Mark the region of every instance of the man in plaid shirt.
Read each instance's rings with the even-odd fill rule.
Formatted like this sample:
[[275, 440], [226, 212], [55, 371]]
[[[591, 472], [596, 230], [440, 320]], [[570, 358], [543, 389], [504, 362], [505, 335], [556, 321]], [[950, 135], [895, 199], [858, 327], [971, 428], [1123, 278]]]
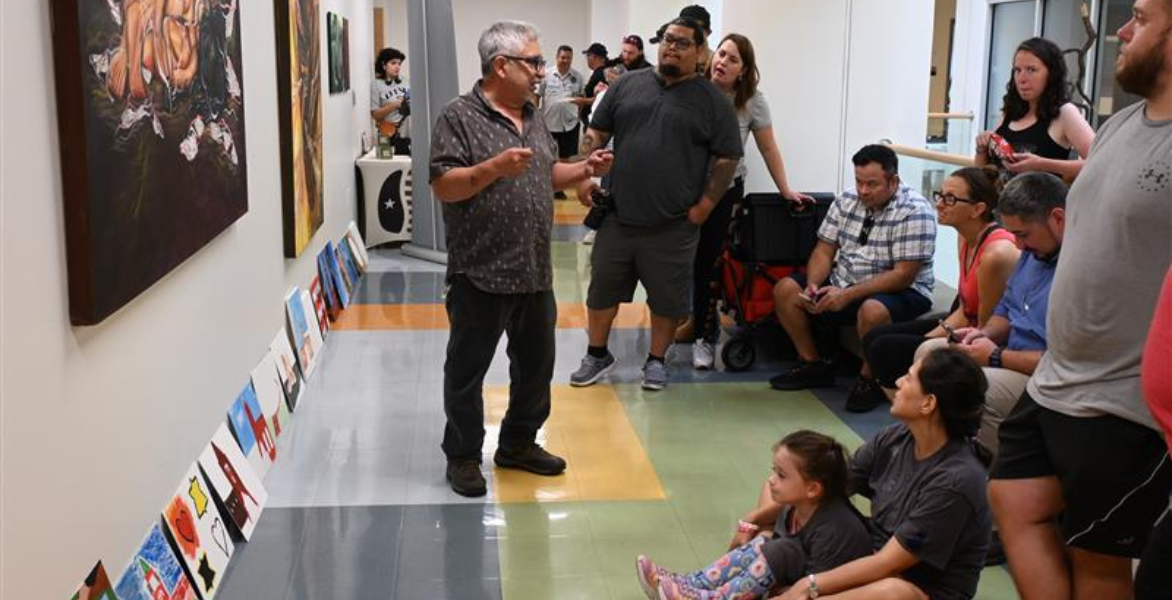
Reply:
[[[775, 313], [798, 350], [799, 363], [791, 369], [769, 380], [774, 389], [791, 390], [834, 386], [834, 369], [820, 357], [813, 335], [813, 321], [835, 325], [856, 325], [860, 339], [875, 326], [914, 319], [932, 308], [933, 264], [936, 234], [935, 208], [920, 194], [899, 181], [897, 156], [891, 149], [880, 145], [867, 145], [852, 156], [857, 187], [836, 198], [818, 232], [819, 241], [808, 262], [806, 273], [782, 280], [774, 287]], [[865, 362], [847, 403], [847, 410], [867, 411], [886, 399]]]

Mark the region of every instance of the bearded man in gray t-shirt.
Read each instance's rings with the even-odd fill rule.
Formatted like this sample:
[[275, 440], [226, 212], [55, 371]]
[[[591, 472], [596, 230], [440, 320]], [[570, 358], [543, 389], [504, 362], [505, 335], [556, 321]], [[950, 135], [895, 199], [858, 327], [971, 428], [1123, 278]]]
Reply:
[[1132, 19], [1119, 30], [1121, 45], [1116, 64], [1119, 87], [1144, 99], [1114, 114], [1099, 131], [1084, 167], [1069, 192], [1062, 258], [1054, 276], [1048, 308], [1048, 348], [1027, 387], [1027, 391], [1000, 429], [1000, 453], [992, 473], [990, 496], [1015, 583], [1022, 598], [1131, 598], [1131, 559], [1140, 556], [1154, 523], [1168, 507], [1172, 468], [1158, 428], [1140, 395], [1141, 352], [1164, 274], [1172, 262], [1172, 0], [1136, 0]]

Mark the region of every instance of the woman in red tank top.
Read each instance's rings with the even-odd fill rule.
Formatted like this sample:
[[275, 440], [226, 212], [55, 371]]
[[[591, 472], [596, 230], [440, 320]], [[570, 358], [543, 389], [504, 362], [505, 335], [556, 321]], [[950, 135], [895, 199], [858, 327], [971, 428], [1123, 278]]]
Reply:
[[[939, 223], [957, 229], [960, 262], [959, 305], [944, 321], [952, 328], [971, 327], [983, 327], [1003, 293], [1020, 255], [1013, 235], [997, 225], [993, 217], [998, 195], [997, 170], [990, 168], [965, 168], [955, 172], [943, 182], [942, 189], [934, 194]], [[942, 328], [936, 328], [927, 337], [943, 337], [945, 333]]]
[[[993, 213], [999, 197], [1000, 180], [998, 171], [992, 167], [966, 167], [955, 172], [945, 179], [940, 191], [934, 193], [939, 223], [955, 228], [959, 235], [960, 266], [959, 301], [956, 307], [942, 322], [950, 329], [983, 326], [1000, 300], [1020, 256], [1013, 235], [996, 224]], [[884, 388], [893, 389], [895, 381], [906, 373], [913, 362], [916, 350], [928, 338], [944, 338], [948, 333], [944, 327], [931, 321], [915, 320], [876, 327], [863, 338], [863, 350], [879, 384]], [[864, 412], [880, 405], [883, 399], [875, 397], [865, 402], [848, 400], [847, 411]]]

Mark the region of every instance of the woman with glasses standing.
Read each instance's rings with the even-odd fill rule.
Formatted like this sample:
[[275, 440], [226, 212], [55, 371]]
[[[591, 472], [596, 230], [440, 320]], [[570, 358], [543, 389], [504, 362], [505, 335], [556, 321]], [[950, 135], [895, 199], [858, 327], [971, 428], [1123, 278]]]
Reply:
[[[706, 75], [732, 102], [738, 118], [742, 144], [747, 144], [750, 132], [783, 199], [798, 204], [814, 200], [797, 192], [789, 186], [782, 156], [775, 138], [769, 105], [765, 97], [758, 89], [759, 73], [752, 44], [745, 36], [733, 33], [724, 37], [712, 57]], [[693, 297], [692, 304], [693, 366], [697, 369], [712, 369], [714, 364], [715, 346], [720, 334], [715, 304], [717, 296], [714, 290], [718, 276], [717, 261], [727, 239], [729, 223], [735, 207], [744, 196], [744, 178], [747, 171], [743, 157], [737, 166], [734, 182], [702, 227], [693, 270]], [[687, 337], [686, 326], [681, 334]]]
[[[938, 323], [926, 320], [911, 321], [876, 327], [863, 338], [863, 350], [877, 380], [883, 388], [894, 390], [896, 381], [906, 373], [912, 364], [916, 350], [926, 339], [949, 337], [954, 330], [967, 327], [983, 327], [1000, 300], [1020, 256], [1013, 234], [999, 226], [994, 217], [1000, 191], [999, 171], [992, 167], [969, 167], [960, 169], [945, 179], [940, 190], [934, 193], [938, 223], [957, 229], [960, 261], [960, 276], [957, 299], [952, 312]], [[869, 411], [881, 402], [882, 398], [871, 398], [867, 405], [847, 406], [848, 410], [859, 412]]]
[[[1002, 108], [1002, 118], [996, 130], [982, 132], [976, 139], [975, 162], [979, 167], [997, 161], [1012, 174], [1030, 171], [1050, 172], [1070, 182], [1077, 176], [1090, 149], [1095, 133], [1076, 106], [1070, 102], [1067, 89], [1066, 64], [1061, 50], [1051, 41], [1041, 38], [1030, 38], [1018, 47], [1013, 60], [1012, 76], [1007, 85]], [[994, 132], [1012, 146], [1012, 153], [1005, 155], [991, 139]], [[1070, 159], [1071, 149], [1077, 152], [1077, 158]]]

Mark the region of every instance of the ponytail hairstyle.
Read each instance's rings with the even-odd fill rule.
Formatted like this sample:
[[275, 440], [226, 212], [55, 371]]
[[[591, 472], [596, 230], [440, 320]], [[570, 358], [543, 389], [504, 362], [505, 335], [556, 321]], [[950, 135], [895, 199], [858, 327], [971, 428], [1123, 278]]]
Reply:
[[982, 167], [964, 167], [950, 174], [949, 177], [955, 177], [964, 181], [968, 189], [968, 197], [975, 202], [981, 202], [986, 206], [981, 216], [985, 222], [991, 222], [995, 221], [995, 216], [1003, 183], [998, 169], [990, 164]]
[[821, 483], [823, 490], [823, 501], [847, 497], [848, 464], [849, 456], [844, 447], [835, 439], [824, 434], [808, 430], [798, 430], [786, 436], [773, 446], [775, 454], [782, 446], [796, 459], [797, 467], [804, 479]]

